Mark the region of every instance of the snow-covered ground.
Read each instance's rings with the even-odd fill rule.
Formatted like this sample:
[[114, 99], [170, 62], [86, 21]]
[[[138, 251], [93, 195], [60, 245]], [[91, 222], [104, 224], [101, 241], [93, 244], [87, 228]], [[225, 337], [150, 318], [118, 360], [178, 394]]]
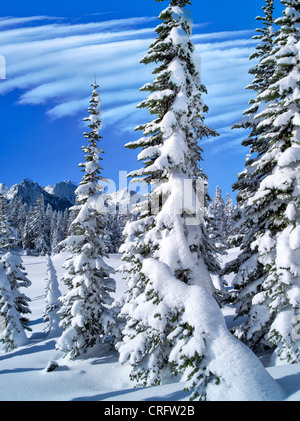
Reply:
[[[45, 304], [46, 257], [23, 256], [24, 265], [32, 284], [25, 292], [32, 299], [30, 307], [32, 312], [30, 316], [32, 332], [28, 336], [28, 344], [9, 353], [0, 352], [0, 401], [65, 401], [74, 400], [119, 401], [187, 401], [190, 395], [183, 391], [184, 384], [172, 379], [169, 384], [160, 386], [136, 389], [129, 378], [130, 367], [126, 365], [122, 366], [118, 361], [118, 354], [105, 349], [89, 354], [83, 359], [72, 361], [63, 358], [62, 354], [55, 349], [55, 338], [48, 339], [43, 332], [44, 326], [42, 316]], [[288, 365], [276, 365], [271, 362], [267, 368], [271, 375], [280, 385], [286, 393], [286, 400], [300, 400], [300, 364]], [[66, 258], [66, 252], [52, 257], [59, 279], [63, 271], [62, 266]], [[120, 274], [116, 274], [117, 288], [116, 297], [120, 297], [127, 287]], [[233, 308], [227, 307], [223, 311], [227, 324], [232, 324]], [[120, 262], [120, 255], [111, 255], [108, 263], [116, 268]], [[45, 371], [49, 361], [56, 361], [60, 367], [51, 372]], [[223, 260], [229, 260], [233, 258], [237, 250], [233, 249]], [[65, 291], [65, 286], [60, 284], [61, 293]], [[230, 283], [232, 278], [226, 279]]]

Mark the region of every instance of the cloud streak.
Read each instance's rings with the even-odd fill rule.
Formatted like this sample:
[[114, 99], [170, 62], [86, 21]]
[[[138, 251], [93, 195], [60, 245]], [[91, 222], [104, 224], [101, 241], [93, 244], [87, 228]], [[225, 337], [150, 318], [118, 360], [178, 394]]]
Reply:
[[[136, 112], [135, 106], [146, 95], [138, 91], [141, 86], [153, 79], [152, 71], [153, 67], [139, 64], [140, 59], [144, 56], [151, 41], [155, 38], [154, 27], [157, 21], [152, 17], [121, 19], [87, 23], [73, 24], [65, 20], [43, 16], [26, 17], [24, 18], [0, 18], [0, 54], [6, 58], [7, 68], [7, 80], [0, 83], [0, 95], [17, 89], [22, 91], [18, 103], [25, 105], [48, 104], [48, 116], [55, 119], [73, 115], [86, 108], [90, 92], [90, 86], [95, 73], [100, 87], [104, 113], [104, 124], [108, 126], [118, 121], [120, 129], [127, 130], [129, 122], [133, 127], [141, 122], [141, 111]], [[207, 86], [209, 94], [204, 100], [211, 108], [206, 122], [216, 128], [228, 127], [240, 117], [250, 98], [249, 93], [243, 89], [251, 81], [248, 74], [249, 62], [248, 58], [254, 48], [254, 42], [251, 38], [252, 30], [204, 33], [197, 33], [193, 37], [197, 52], [201, 57], [201, 72], [202, 82]], [[235, 139], [230, 139], [227, 147], [236, 146]], [[197, 30], [204, 25], [198, 24]]]

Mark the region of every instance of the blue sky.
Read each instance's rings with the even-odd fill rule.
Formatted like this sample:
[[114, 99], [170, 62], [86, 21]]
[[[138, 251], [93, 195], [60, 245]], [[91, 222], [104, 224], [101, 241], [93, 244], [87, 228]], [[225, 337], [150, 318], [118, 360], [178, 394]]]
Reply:
[[[143, 0], [77, 1], [56, 1], [17, 0], [1, 4], [0, 29], [0, 54], [6, 59], [6, 80], [0, 80], [1, 141], [0, 168], [0, 181], [10, 186], [28, 177], [44, 186], [63, 180], [81, 181], [81, 174], [77, 164], [83, 160], [81, 148], [85, 141], [81, 133], [85, 130], [82, 119], [86, 114], [94, 73], [100, 86], [103, 114], [102, 146], [105, 151], [103, 175], [118, 184], [119, 171], [130, 171], [141, 166], [137, 161], [137, 152], [124, 149], [124, 144], [137, 138], [141, 134], [134, 132], [134, 127], [149, 120], [146, 110], [136, 110], [136, 105], [145, 98], [145, 93], [139, 92], [139, 88], [153, 79], [152, 67], [139, 64], [139, 60], [146, 54], [149, 44], [156, 36], [154, 30], [159, 22], [157, 16], [168, 5], [168, 1]], [[231, 186], [243, 168], [246, 151], [240, 144], [245, 135], [244, 131], [229, 129], [239, 119], [253, 94], [243, 88], [252, 81], [247, 69], [252, 65], [248, 58], [257, 43], [251, 39], [258, 24], [255, 19], [264, 4], [264, 0], [216, 0], [212, 2], [195, 0], [189, 8], [192, 12], [194, 21], [193, 41], [201, 60], [201, 70], [202, 82], [208, 87], [208, 95], [203, 98], [210, 108], [206, 123], [221, 133], [219, 138], [207, 140], [202, 143], [204, 160], [202, 166], [209, 178], [210, 192], [213, 197], [217, 184], [221, 187], [224, 197], [228, 191], [234, 199]], [[279, 15], [282, 9], [279, 5]]]

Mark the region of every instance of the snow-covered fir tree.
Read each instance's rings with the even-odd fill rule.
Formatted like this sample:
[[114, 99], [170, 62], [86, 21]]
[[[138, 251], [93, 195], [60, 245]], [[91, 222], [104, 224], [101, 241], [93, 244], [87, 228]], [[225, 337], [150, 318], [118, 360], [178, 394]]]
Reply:
[[[190, 39], [192, 31], [192, 16], [185, 7], [191, 1], [183, 0], [174, 0], [160, 15], [161, 24], [156, 29], [158, 36], [141, 63], [159, 63], [154, 72], [156, 77], [153, 83], [146, 84], [142, 89], [151, 93], [138, 107], [149, 109], [156, 116], [154, 120], [137, 128], [143, 131], [143, 137], [126, 145], [132, 149], [143, 148], [137, 159], [145, 163], [142, 169], [132, 172], [129, 176], [141, 178], [152, 187], [148, 202], [143, 202], [139, 205], [140, 213], [138, 220], [128, 223], [124, 231], [126, 239], [121, 249], [124, 263], [121, 270], [128, 273], [128, 290], [121, 313], [126, 320], [126, 325], [123, 331], [123, 341], [118, 344], [120, 359], [123, 363], [129, 361], [132, 366], [131, 378], [141, 385], [153, 385], [161, 383], [165, 374], [182, 372], [189, 378], [194, 397], [205, 398], [206, 385], [216, 378], [204, 368], [209, 362], [205, 347], [205, 339], [209, 334], [204, 325], [195, 327], [195, 322], [180, 300], [182, 289], [193, 294], [193, 286], [201, 287], [212, 299], [214, 289], [210, 275], [219, 266], [202, 218], [195, 226], [189, 220], [195, 209], [182, 193], [190, 186], [189, 193], [195, 197], [196, 183], [198, 179], [206, 180], [199, 166], [201, 151], [197, 141], [205, 136], [215, 136], [216, 132], [204, 125], [204, 113], [208, 110], [201, 98], [206, 89], [201, 83], [199, 73], [193, 57], [194, 47]], [[176, 300], [169, 299], [170, 288]]]
[[17, 238], [15, 230], [13, 228], [9, 222], [8, 217], [8, 212], [6, 200], [2, 194], [0, 194], [0, 249], [3, 252], [10, 250], [12, 248], [16, 247], [17, 243]]
[[[234, 284], [238, 292], [237, 299], [237, 316], [247, 315], [247, 320], [236, 330], [239, 337], [247, 341], [253, 349], [260, 351], [264, 345], [273, 347], [281, 358], [294, 362], [300, 359], [299, 341], [293, 334], [293, 327], [299, 312], [300, 290], [299, 278], [300, 272], [299, 262], [300, 244], [299, 212], [300, 148], [300, 120], [299, 37], [300, 7], [299, 2], [281, 0], [284, 6], [283, 17], [276, 20], [275, 24], [281, 26], [273, 42], [273, 49], [268, 48], [268, 55], [262, 58], [262, 63], [271, 65], [268, 79], [257, 92], [257, 108], [254, 116], [255, 126], [255, 134], [253, 142], [249, 142], [254, 159], [248, 158], [245, 169], [236, 184], [240, 206], [240, 223], [245, 232], [241, 246], [241, 255], [226, 269], [236, 272]], [[268, 1], [266, 11], [271, 11], [272, 2]]]
[[259, 61], [256, 65], [250, 69], [250, 73], [254, 75], [253, 83], [245, 88], [253, 90], [257, 95], [249, 103], [250, 107], [244, 113], [245, 117], [233, 127], [251, 129], [248, 136], [241, 144], [250, 149], [246, 157], [245, 168], [238, 176], [238, 180], [233, 185], [233, 189], [237, 191], [237, 207], [234, 216], [235, 222], [234, 229], [237, 235], [231, 242], [235, 245], [240, 246], [240, 253], [236, 259], [226, 265], [224, 272], [226, 274], [233, 272], [236, 274], [233, 283], [236, 291], [238, 291], [235, 301], [236, 306], [236, 317], [248, 315], [247, 320], [235, 329], [235, 334], [241, 339], [248, 342], [250, 347], [257, 352], [261, 351], [266, 344], [263, 339], [267, 330], [262, 330], [260, 323], [256, 333], [252, 332], [252, 327], [257, 323], [257, 316], [254, 310], [254, 315], [251, 314], [252, 300], [255, 293], [260, 290], [264, 274], [263, 265], [259, 262], [257, 247], [253, 248], [251, 244], [255, 241], [257, 233], [260, 229], [260, 225], [264, 226], [265, 220], [258, 217], [257, 209], [248, 202], [258, 189], [260, 182], [268, 172], [268, 168], [263, 169], [258, 165], [268, 148], [268, 139], [262, 138], [264, 131], [259, 125], [260, 121], [257, 117], [259, 110], [266, 105], [257, 97], [270, 85], [270, 79], [274, 72], [275, 66], [274, 60], [271, 56], [273, 46], [274, 34], [273, 25], [274, 21], [273, 14], [274, 9], [273, 0], [267, 0], [263, 8], [265, 15], [256, 19], [263, 21], [263, 27], [256, 30], [257, 34], [254, 38], [259, 41], [255, 53], [251, 55], [250, 59]]
[[24, 226], [23, 231], [21, 235], [21, 241], [22, 249], [27, 253], [25, 254], [29, 254], [31, 249], [33, 249], [34, 245], [33, 244], [33, 234], [31, 228], [31, 214], [31, 210], [27, 213]]
[[11, 285], [0, 260], [0, 341], [3, 345], [4, 352], [8, 352], [11, 351], [18, 347], [23, 345], [26, 343], [27, 339], [24, 329], [20, 320], [20, 315], [15, 306], [14, 297]]
[[70, 217], [69, 211], [68, 209], [64, 209], [66, 210], [62, 213], [61, 226], [61, 234], [64, 240], [68, 235], [68, 234], [71, 222]]
[[[272, 76], [275, 68], [275, 60], [271, 53], [274, 45], [274, 39], [277, 33], [274, 27], [274, 0], [265, 0], [265, 5], [262, 9], [264, 12], [264, 16], [258, 16], [256, 19], [263, 22], [263, 27], [255, 29], [257, 33], [252, 39], [259, 41], [254, 53], [250, 55], [250, 60], [254, 60], [258, 63], [248, 71], [254, 76], [252, 83], [245, 88], [248, 90], [252, 90], [258, 94], [248, 102], [250, 107], [243, 112], [244, 116], [239, 123], [235, 124], [232, 128], [241, 128], [250, 129], [250, 133], [247, 139], [242, 142], [242, 146], [250, 146], [250, 155], [247, 159], [247, 166], [251, 165], [257, 153], [261, 156], [266, 150], [267, 146], [267, 142], [263, 142], [257, 138], [262, 131], [259, 125], [259, 120], [257, 114], [265, 105], [259, 96], [261, 92], [268, 88]], [[238, 178], [241, 179], [244, 173], [241, 173]], [[245, 174], [245, 184], [247, 179], [247, 174]], [[254, 184], [251, 189], [258, 187]], [[255, 149], [256, 154], [251, 151]], [[251, 180], [252, 184], [255, 181]]]
[[51, 258], [48, 254], [47, 256], [47, 275], [45, 292], [46, 296], [46, 304], [45, 309], [43, 314], [43, 318], [45, 325], [44, 331], [50, 336], [57, 336], [61, 331], [59, 324], [60, 320], [60, 316], [58, 313], [61, 307], [61, 302], [59, 299], [62, 295], [59, 288], [59, 285], [56, 271]]
[[18, 245], [22, 247], [22, 239], [28, 211], [28, 206], [26, 202], [23, 204], [22, 199], [19, 195], [15, 195], [12, 199], [8, 201], [8, 220], [11, 225], [15, 230], [18, 241]]
[[[206, 221], [207, 229], [210, 239], [214, 245], [218, 258], [218, 262], [221, 262], [221, 256], [227, 254], [226, 218], [225, 213], [225, 203], [223, 199], [221, 189], [217, 185], [215, 196], [212, 203], [210, 203], [206, 211]], [[228, 293], [226, 288], [227, 284], [222, 274], [221, 264], [215, 271], [214, 270], [211, 274], [214, 286], [216, 290], [215, 296], [220, 305], [227, 300]]]
[[54, 211], [52, 215], [50, 230], [50, 242], [51, 254], [55, 254], [58, 252], [59, 248], [58, 244], [66, 238], [61, 238], [61, 217], [58, 216], [60, 212]]
[[34, 247], [34, 251], [40, 255], [46, 255], [49, 251], [49, 232], [47, 232], [47, 222], [45, 205], [44, 196], [41, 194], [36, 201], [30, 213], [30, 217], [29, 228], [32, 234], [32, 240]]
[[23, 265], [22, 259], [20, 255], [12, 252], [8, 252], [2, 257], [1, 261], [7, 277], [10, 283], [13, 299], [14, 306], [19, 315], [19, 319], [22, 326], [25, 330], [31, 331], [29, 324], [30, 320], [25, 316], [31, 313], [29, 306], [30, 298], [25, 295], [21, 290], [21, 288], [27, 288], [31, 285], [31, 281], [27, 278], [27, 274]]
[[256, 195], [252, 199], [252, 204], [261, 210], [268, 223], [264, 230], [259, 233], [256, 244], [265, 269], [266, 277], [262, 285], [262, 292], [253, 298], [259, 306], [267, 305], [270, 313], [269, 319], [272, 323], [269, 329], [267, 336], [280, 358], [292, 362], [300, 362], [300, 340], [293, 333], [293, 328], [300, 313], [300, 180], [300, 25], [300, 3], [295, 0], [280, 0], [284, 7], [283, 16], [275, 21], [275, 25], [281, 25], [272, 53], [275, 60], [276, 66], [269, 88], [261, 93], [260, 98], [269, 106], [258, 115], [262, 120], [260, 124], [261, 128], [269, 128], [266, 136], [269, 140], [270, 146], [268, 151], [263, 160], [263, 167], [273, 168], [261, 183]]
[[154, 184], [148, 205], [140, 204], [140, 214], [137, 220], [128, 224], [125, 229], [126, 239], [123, 249], [123, 270], [127, 272], [129, 288], [121, 314], [126, 320], [122, 342], [118, 344], [121, 362], [129, 362], [132, 366], [131, 377], [142, 385], [159, 384], [167, 373], [182, 374], [187, 381], [186, 387], [192, 391], [191, 399], [215, 400], [228, 394], [229, 390], [241, 398], [261, 399], [266, 390], [273, 390], [274, 396], [281, 397], [281, 390], [251, 351], [229, 333], [221, 311], [213, 296], [214, 290], [209, 272], [213, 272], [218, 265], [213, 257], [214, 251], [209, 241], [202, 218], [193, 227], [189, 218], [196, 210], [189, 200], [183, 204], [183, 180], [187, 181], [185, 188], [195, 189], [196, 180], [204, 176], [197, 164], [202, 152], [197, 145], [197, 137], [217, 134], [205, 126], [203, 112], [207, 110], [202, 101], [201, 94], [205, 91], [192, 58], [193, 48], [190, 38], [192, 26], [191, 15], [184, 7], [191, 2], [187, 0], [175, 0], [159, 15], [163, 23], [157, 27], [158, 38], [150, 47], [144, 62], [154, 62], [162, 64], [154, 72], [157, 76], [152, 85], [147, 83], [145, 90], [150, 90], [150, 96], [142, 104], [158, 117], [153, 121], [140, 127], [145, 136], [127, 146], [134, 148], [143, 147], [138, 159], [144, 160], [144, 168], [132, 173], [132, 177], [142, 177], [149, 185]]
[[59, 252], [62, 248], [60, 244], [68, 235], [69, 223], [69, 213], [67, 209], [63, 213], [60, 211], [54, 211], [52, 215], [50, 231], [50, 241], [49, 239], [50, 244], [51, 254], [55, 254]]
[[0, 229], [3, 233], [3, 242], [4, 240], [4, 232], [7, 232], [6, 238], [10, 237], [12, 243], [11, 247], [21, 246], [27, 253], [32, 253], [44, 255], [48, 253], [55, 254], [60, 250], [58, 244], [67, 237], [69, 225], [69, 213], [67, 208], [64, 212], [53, 209], [50, 203], [45, 206], [44, 196], [40, 195], [32, 207], [28, 209], [27, 203], [22, 203], [22, 197], [16, 194], [7, 204], [5, 198], [0, 199], [2, 212], [6, 216], [1, 218]]
[[221, 189], [217, 185], [215, 196], [213, 201], [209, 207], [209, 211], [210, 225], [208, 231], [210, 236], [213, 240], [219, 253], [223, 253], [227, 248], [226, 244], [225, 223], [225, 204], [222, 195]]
[[111, 214], [108, 215], [108, 222], [107, 224], [109, 228], [109, 231], [107, 235], [107, 249], [108, 253], [118, 253], [119, 249], [123, 242], [123, 228], [124, 230], [126, 224], [125, 220], [127, 219], [128, 221], [128, 217], [125, 215], [119, 214], [118, 212]]
[[115, 289], [115, 282], [110, 275], [115, 271], [104, 262], [103, 257], [106, 256], [105, 249], [106, 220], [105, 215], [98, 211], [90, 204], [90, 200], [100, 194], [105, 189], [98, 184], [103, 180], [101, 173], [102, 168], [99, 162], [104, 151], [97, 144], [102, 137], [98, 134], [102, 125], [98, 86], [95, 81], [88, 111], [90, 116], [84, 119], [89, 123], [90, 132], [83, 134], [88, 141], [88, 145], [82, 147], [85, 157], [85, 162], [79, 165], [84, 173], [82, 180], [76, 191], [76, 206], [70, 209], [77, 215], [72, 223], [70, 236], [62, 243], [71, 254], [64, 266], [66, 272], [62, 277], [69, 290], [62, 298], [62, 307], [60, 311], [62, 317], [61, 326], [64, 330], [56, 346], [71, 358], [75, 358], [83, 354], [95, 345], [103, 343], [110, 333], [110, 327], [114, 322], [110, 307], [113, 301], [111, 294]]
[[8, 206], [8, 218], [9, 222], [14, 229], [16, 230], [18, 238], [21, 238], [22, 229], [25, 222], [23, 210], [23, 205], [22, 200], [20, 196], [15, 196], [9, 201]]
[[226, 195], [226, 199], [224, 213], [224, 233], [226, 241], [227, 246], [231, 248], [231, 238], [235, 235], [234, 228], [234, 214], [235, 210], [233, 202], [228, 192]]
[[45, 235], [46, 243], [48, 247], [48, 254], [51, 250], [51, 231], [53, 215], [53, 211], [52, 206], [48, 203], [45, 210], [44, 217], [45, 215], [44, 222], [44, 231]]

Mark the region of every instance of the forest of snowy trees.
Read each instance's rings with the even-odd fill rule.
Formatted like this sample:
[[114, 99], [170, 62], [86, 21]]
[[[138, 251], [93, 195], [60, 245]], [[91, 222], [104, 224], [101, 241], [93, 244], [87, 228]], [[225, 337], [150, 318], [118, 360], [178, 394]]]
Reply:
[[[0, 239], [0, 251], [2, 248], [1, 241], [6, 242], [5, 230], [10, 230], [10, 235], [15, 241], [15, 245], [29, 255], [54, 255], [63, 250], [62, 242], [68, 235], [73, 216], [68, 207], [63, 210], [56, 209], [48, 202], [46, 202], [44, 195], [41, 193], [31, 206], [24, 199], [21, 194], [15, 194], [12, 198], [8, 198], [7, 195], [0, 193], [0, 216], [3, 226], [2, 231], [3, 233]], [[106, 244], [106, 250], [110, 253], [117, 253], [122, 242], [122, 232], [128, 220], [135, 216], [131, 216], [129, 203], [131, 196], [135, 193], [126, 189], [126, 192], [122, 192], [123, 200], [118, 198], [118, 191], [111, 210], [107, 215], [106, 222], [106, 232], [105, 236]], [[29, 190], [36, 184], [26, 180], [21, 183], [29, 184]]]
[[[28, 254], [38, 255], [55, 254], [62, 250], [62, 244], [60, 244], [68, 235], [73, 216], [69, 209], [61, 210], [54, 209], [50, 203], [46, 203], [43, 193], [39, 196], [32, 206], [29, 206], [27, 202], [23, 200], [22, 195], [14, 195], [10, 200], [4, 194], [0, 193], [0, 210], [1, 220], [7, 222], [11, 230], [11, 236], [16, 240], [18, 247]], [[218, 186], [215, 197], [206, 210], [208, 217], [208, 229], [212, 237], [220, 236], [220, 247], [228, 248], [232, 240], [233, 232], [233, 216], [236, 209], [228, 193], [225, 202], [221, 191]], [[106, 248], [109, 253], [118, 253], [120, 245], [122, 244], [122, 232], [128, 220], [135, 218], [135, 214], [130, 214], [131, 206], [128, 206], [131, 198], [136, 192], [126, 189], [122, 195], [123, 197], [116, 202], [115, 200], [111, 211], [107, 214], [106, 223]], [[4, 235], [0, 239], [0, 241], [6, 241]]]
[[[200, 140], [219, 134], [204, 123], [208, 109], [203, 99], [207, 92], [194, 59], [194, 46], [191, 40], [193, 21], [187, 6], [190, 0], [171, 0], [169, 6], [161, 12], [155, 38], [141, 64], [155, 63], [154, 79], [140, 89], [149, 95], [137, 107], [149, 110], [154, 119], [137, 127], [142, 134], [140, 138], [125, 145], [132, 150], [139, 149], [138, 160], [141, 166], [129, 174], [129, 178], [142, 181], [152, 188], [146, 198], [136, 204], [134, 216], [125, 218], [108, 212], [110, 199], [104, 192], [105, 170], [102, 166], [101, 130], [102, 122], [99, 86], [94, 82], [86, 122], [89, 129], [84, 135], [82, 179], [76, 191], [76, 204], [65, 212], [55, 211], [40, 197], [30, 209], [18, 198], [9, 202], [0, 194], [0, 313], [2, 330], [0, 339], [7, 352], [23, 344], [29, 327], [26, 315], [30, 312], [30, 301], [20, 289], [31, 285], [23, 266], [18, 247], [29, 253], [48, 255], [47, 305], [44, 316], [46, 332], [57, 337], [57, 349], [72, 359], [82, 356], [91, 348], [107, 345], [118, 351], [121, 363], [131, 365], [131, 379], [141, 386], [162, 385], [166, 377], [182, 375], [193, 400], [215, 400], [220, 390], [234, 390], [240, 398], [281, 398], [281, 391], [256, 357], [266, 352], [275, 352], [279, 358], [290, 363], [300, 362], [300, 336], [296, 330], [300, 315], [300, 7], [299, 0], [281, 0], [283, 11], [281, 18], [274, 18], [274, 0], [265, 0], [263, 16], [256, 18], [262, 23], [254, 38], [258, 42], [250, 71], [254, 81], [246, 88], [253, 91], [253, 97], [242, 119], [234, 126], [245, 129], [244, 145], [247, 150], [244, 170], [238, 175], [233, 187], [237, 202], [236, 206], [228, 193], [224, 202], [219, 186], [212, 201], [206, 188], [204, 192], [204, 218], [200, 218], [197, 224], [189, 222], [195, 214], [194, 200], [186, 200], [187, 193], [197, 199], [197, 183], [200, 179], [206, 187], [210, 183], [200, 165], [204, 158]], [[103, 259], [116, 251], [122, 254], [122, 264], [118, 270], [124, 275], [128, 288], [121, 301], [115, 302], [112, 296], [115, 290], [114, 270]], [[62, 296], [50, 255], [63, 250], [69, 252], [62, 281], [69, 289]], [[236, 317], [241, 320], [232, 333], [227, 330], [220, 308], [225, 303], [235, 305]], [[222, 269], [219, 258], [231, 247], [239, 247], [239, 255]], [[234, 274], [233, 290], [216, 286], [212, 279], [217, 276], [222, 286], [222, 276]]]

